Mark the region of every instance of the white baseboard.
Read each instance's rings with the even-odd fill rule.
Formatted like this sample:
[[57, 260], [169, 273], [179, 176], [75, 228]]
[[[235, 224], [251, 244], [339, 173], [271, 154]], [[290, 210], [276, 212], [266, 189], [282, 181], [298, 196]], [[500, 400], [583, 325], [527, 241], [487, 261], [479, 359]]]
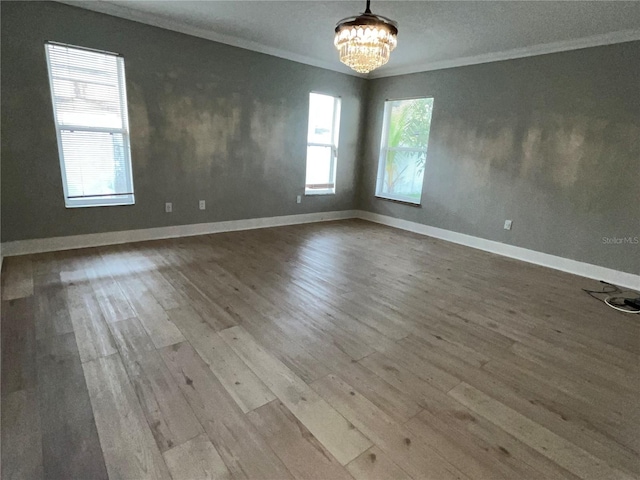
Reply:
[[600, 280], [635, 290], [640, 290], [640, 276], [599, 266], [536, 251], [499, 242], [485, 239], [443, 229], [401, 219], [365, 211], [357, 211], [357, 217], [369, 221], [437, 238], [530, 263], [593, 279]]
[[152, 240], [202, 235], [216, 233], [264, 228], [344, 219], [356, 217], [356, 211], [352, 210], [344, 211], [320, 212], [315, 213], [270, 217], [185, 225], [100, 233], [7, 242], [2, 244], [2, 256], [12, 256], [74, 249]]
[[192, 236], [242, 230], [246, 230], [345, 219], [357, 218], [433, 237], [534, 264], [597, 280], [603, 280], [613, 284], [640, 291], [640, 276], [603, 267], [498, 242], [392, 217], [359, 210], [338, 211], [260, 218], [144, 229], [102, 233], [7, 242], [2, 244], [2, 257], [101, 246], [151, 240]]

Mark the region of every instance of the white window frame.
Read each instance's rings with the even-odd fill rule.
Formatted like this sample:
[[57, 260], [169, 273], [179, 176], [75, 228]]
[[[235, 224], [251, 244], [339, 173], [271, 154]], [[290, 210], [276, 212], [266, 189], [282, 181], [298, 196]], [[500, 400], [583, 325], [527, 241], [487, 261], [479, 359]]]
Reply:
[[[47, 65], [56, 131], [65, 203], [66, 208], [72, 208], [131, 205], [135, 204], [135, 200], [130, 149], [129, 130], [124, 59], [121, 54], [55, 42], [45, 42], [45, 48]], [[111, 128], [93, 127], [78, 125], [59, 125], [58, 121], [57, 108], [54, 89], [49, 50], [48, 45], [61, 46], [72, 49], [83, 50], [117, 57], [117, 66], [119, 93], [123, 124], [121, 128]], [[62, 138], [63, 131], [80, 132], [96, 132], [121, 134], [123, 139], [123, 151], [125, 166], [125, 180], [129, 191], [121, 194], [113, 194], [82, 197], [69, 196]]]
[[[305, 164], [305, 196], [324, 195], [333, 195], [336, 191], [336, 170], [338, 154], [338, 147], [341, 107], [341, 97], [321, 92], [313, 91], [309, 95], [309, 106], [310, 102], [311, 94], [321, 95], [331, 97], [334, 99], [332, 130], [332, 134], [331, 143], [317, 143], [308, 141], [308, 131], [309, 123], [307, 125], [307, 156]], [[313, 146], [320, 147], [327, 147], [331, 148], [330, 178], [334, 188], [317, 188], [309, 189], [306, 183], [306, 170], [308, 167], [308, 148]], [[310, 117], [307, 121], [310, 122]]]
[[389, 99], [384, 102], [384, 111], [382, 135], [379, 160], [378, 165], [378, 172], [376, 186], [376, 192], [375, 197], [405, 203], [417, 206], [421, 206], [422, 189], [424, 185], [424, 176], [421, 188], [419, 201], [414, 199], [400, 195], [394, 195], [383, 192], [385, 169], [387, 156], [390, 151], [404, 151], [409, 152], [424, 153], [425, 158], [429, 147], [423, 149], [404, 147], [388, 147], [388, 139], [390, 127], [390, 118], [393, 102], [428, 99], [434, 98], [433, 97], [418, 97], [395, 99]]

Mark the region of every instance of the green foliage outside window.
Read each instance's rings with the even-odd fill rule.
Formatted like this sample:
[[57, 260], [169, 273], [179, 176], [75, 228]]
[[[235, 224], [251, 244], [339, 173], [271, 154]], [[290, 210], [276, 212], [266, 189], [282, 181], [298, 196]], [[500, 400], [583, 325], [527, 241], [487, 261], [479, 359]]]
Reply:
[[384, 177], [381, 194], [397, 195], [419, 201], [421, 194], [426, 158], [426, 152], [428, 144], [433, 103], [433, 98], [422, 98], [418, 99], [390, 101], [386, 106], [388, 115], [387, 120], [388, 135], [386, 145], [386, 155], [384, 167]]

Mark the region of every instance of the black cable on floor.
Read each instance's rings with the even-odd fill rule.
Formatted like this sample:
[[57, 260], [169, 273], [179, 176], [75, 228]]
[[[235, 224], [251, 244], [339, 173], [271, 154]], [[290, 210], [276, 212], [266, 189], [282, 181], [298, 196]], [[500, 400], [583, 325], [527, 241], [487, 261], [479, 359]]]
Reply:
[[[581, 289], [591, 297], [603, 302], [608, 306], [624, 313], [632, 313], [636, 314], [640, 313], [640, 309], [636, 309], [625, 303], [625, 300], [629, 300], [640, 299], [640, 294], [631, 290], [622, 290], [617, 286], [601, 280], [600, 283], [605, 285], [601, 291], [597, 290]], [[635, 296], [625, 298], [624, 293], [631, 293]], [[606, 295], [606, 298], [601, 298], [595, 295]], [[610, 294], [618, 294], [618, 296], [613, 296]]]

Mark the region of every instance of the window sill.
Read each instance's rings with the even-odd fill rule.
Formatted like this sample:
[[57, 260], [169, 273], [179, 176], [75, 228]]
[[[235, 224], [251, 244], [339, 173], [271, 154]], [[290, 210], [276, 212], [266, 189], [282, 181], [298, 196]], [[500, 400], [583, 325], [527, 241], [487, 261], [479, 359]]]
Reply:
[[375, 195], [375, 198], [381, 200], [387, 201], [404, 205], [414, 207], [421, 208], [421, 203], [416, 203], [404, 200], [394, 199], [396, 198], [385, 197], [377, 195]]
[[312, 191], [308, 192], [305, 192], [305, 196], [328, 196], [337, 194], [335, 192], [321, 191], [316, 192]]
[[127, 201], [129, 200], [122, 200], [124, 201], [109, 203], [111, 202], [95, 203], [79, 203], [65, 204], [65, 208], [69, 209], [84, 208], [102, 207], [125, 206], [130, 206], [135, 205], [135, 200]]

